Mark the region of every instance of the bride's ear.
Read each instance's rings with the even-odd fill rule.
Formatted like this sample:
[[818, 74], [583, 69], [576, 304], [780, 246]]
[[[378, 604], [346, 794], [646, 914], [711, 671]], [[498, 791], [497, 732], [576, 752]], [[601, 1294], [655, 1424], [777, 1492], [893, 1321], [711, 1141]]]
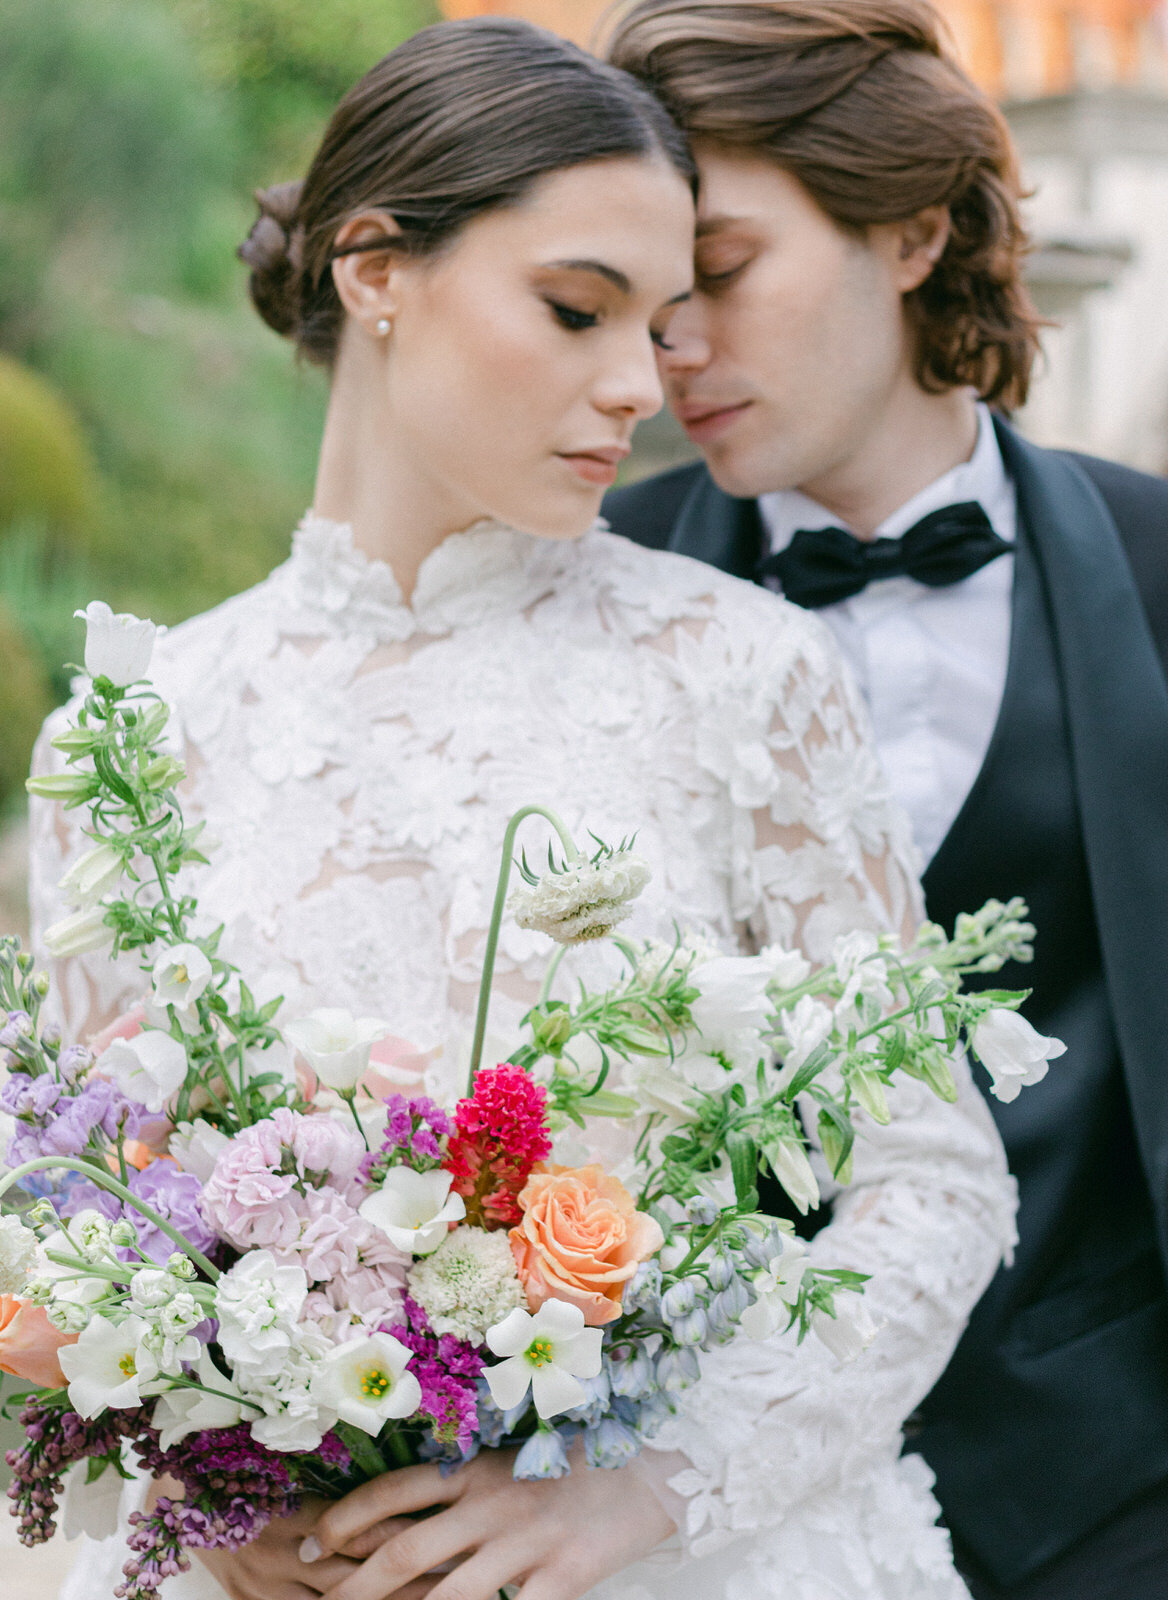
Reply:
[[346, 313], [374, 335], [385, 333], [397, 309], [399, 293], [398, 273], [405, 259], [404, 253], [391, 242], [401, 238], [401, 228], [390, 214], [382, 210], [367, 210], [349, 219], [337, 233], [331, 266], [335, 287]]

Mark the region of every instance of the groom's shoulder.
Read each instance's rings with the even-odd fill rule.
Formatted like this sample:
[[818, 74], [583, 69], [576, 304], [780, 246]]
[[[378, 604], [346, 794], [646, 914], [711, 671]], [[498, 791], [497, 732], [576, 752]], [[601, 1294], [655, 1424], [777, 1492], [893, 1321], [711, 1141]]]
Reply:
[[676, 467], [610, 492], [603, 500], [602, 515], [614, 532], [649, 548], [662, 549], [666, 547], [682, 507], [693, 491], [707, 474], [704, 464], [697, 462]]
[[1136, 469], [1112, 460], [1072, 451], [1059, 451], [1058, 453], [1076, 464], [1094, 483], [1122, 533], [1129, 530], [1159, 538], [1168, 554], [1168, 478]]

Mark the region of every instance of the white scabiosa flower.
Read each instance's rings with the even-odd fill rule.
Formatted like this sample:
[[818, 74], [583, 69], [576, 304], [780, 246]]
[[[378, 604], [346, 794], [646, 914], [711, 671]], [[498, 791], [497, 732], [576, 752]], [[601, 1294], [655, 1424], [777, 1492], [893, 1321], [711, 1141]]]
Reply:
[[521, 883], [511, 894], [508, 907], [519, 926], [547, 934], [561, 944], [570, 945], [606, 936], [631, 913], [631, 902], [638, 897], [652, 876], [645, 859], [627, 850], [603, 853], [591, 860], [580, 860], [561, 871], [550, 871], [534, 881]]
[[313, 1383], [314, 1395], [346, 1422], [376, 1437], [386, 1420], [406, 1418], [418, 1410], [422, 1400], [421, 1388], [417, 1378], [407, 1370], [412, 1354], [408, 1347], [389, 1334], [378, 1332], [336, 1346], [323, 1358]]
[[424, 1173], [402, 1166], [389, 1168], [380, 1189], [363, 1201], [359, 1208], [360, 1215], [382, 1231], [397, 1249], [406, 1255], [427, 1255], [436, 1250], [447, 1235], [448, 1225], [465, 1218], [465, 1205], [461, 1197], [451, 1193], [451, 1175], [438, 1168]]
[[530, 1387], [538, 1415], [545, 1420], [585, 1403], [588, 1394], [580, 1380], [597, 1377], [601, 1370], [603, 1333], [599, 1327], [585, 1327], [583, 1310], [566, 1302], [549, 1298], [533, 1316], [518, 1308], [487, 1333], [486, 1343], [494, 1354], [503, 1358], [498, 1365], [487, 1368], [484, 1374], [493, 1399], [500, 1410], [510, 1411], [524, 1400]]
[[0, 1294], [22, 1295], [37, 1257], [38, 1237], [14, 1215], [2, 1215], [0, 1219]]
[[409, 1294], [423, 1308], [436, 1334], [450, 1334], [477, 1346], [484, 1342], [488, 1329], [503, 1320], [509, 1312], [526, 1304], [507, 1233], [463, 1226], [448, 1233], [433, 1253], [409, 1272]]
[[114, 940], [114, 930], [105, 922], [106, 908], [100, 904], [74, 912], [50, 925], [43, 934], [43, 944], [48, 955], [55, 959], [62, 959], [108, 947]]
[[155, 997], [160, 1006], [173, 1005], [181, 1008], [192, 1006], [206, 990], [212, 978], [212, 966], [208, 957], [198, 946], [191, 943], [181, 943], [164, 951], [153, 964], [152, 977]]
[[146, 1029], [131, 1038], [114, 1040], [97, 1060], [97, 1072], [111, 1078], [128, 1098], [139, 1102], [152, 1112], [160, 1112], [185, 1081], [188, 1063], [184, 1046], [167, 1033], [156, 1029]]
[[1017, 1011], [996, 1008], [986, 1013], [975, 1027], [971, 1041], [973, 1049], [992, 1079], [991, 1092], [1000, 1100], [1008, 1103], [1016, 1099], [1022, 1088], [1038, 1082], [1047, 1075], [1049, 1061], [1062, 1055], [1067, 1047], [1058, 1039], [1041, 1036]]
[[387, 1025], [373, 1018], [355, 1018], [346, 1010], [339, 1008], [320, 1008], [288, 1024], [282, 1029], [287, 1042], [302, 1055], [312, 1071], [325, 1086], [341, 1092], [352, 1092], [368, 1067], [371, 1045], [389, 1031]]
[[122, 852], [105, 841], [86, 852], [75, 861], [57, 885], [70, 904], [79, 910], [94, 906], [102, 896], [115, 888], [123, 876], [124, 860]]
[[148, 671], [158, 629], [154, 623], [129, 613], [117, 614], [104, 602], [93, 601], [84, 609], [73, 614], [86, 622], [85, 668], [92, 678], [105, 678], [117, 687], [125, 687], [145, 677]]
[[92, 1317], [75, 1344], [62, 1346], [57, 1356], [68, 1385], [70, 1402], [76, 1412], [86, 1419], [92, 1419], [106, 1409], [130, 1409], [142, 1404], [142, 1383], [157, 1376], [157, 1367], [141, 1345], [149, 1326], [139, 1317], [131, 1316], [116, 1324], [98, 1313]]

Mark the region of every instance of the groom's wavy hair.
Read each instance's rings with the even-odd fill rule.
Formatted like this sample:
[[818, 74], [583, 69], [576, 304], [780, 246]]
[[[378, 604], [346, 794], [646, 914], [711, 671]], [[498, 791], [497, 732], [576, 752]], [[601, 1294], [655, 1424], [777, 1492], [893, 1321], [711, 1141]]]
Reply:
[[606, 56], [652, 88], [693, 140], [765, 154], [795, 178], [838, 226], [862, 238], [870, 225], [903, 222], [929, 206], [948, 206], [952, 233], [930, 277], [904, 299], [914, 333], [917, 382], [932, 393], [967, 384], [1008, 411], [1025, 401], [1041, 323], [1021, 280], [1028, 240], [1017, 209], [1021, 193], [1013, 141], [1001, 112], [960, 70], [943, 40], [941, 19], [927, 0], [640, 0], [614, 22]]
[[489, 17], [434, 24], [415, 34], [384, 57], [345, 95], [334, 112], [306, 178], [255, 193], [261, 214], [238, 253], [251, 269], [250, 292], [256, 308], [271, 328], [294, 339], [305, 357], [328, 367], [335, 357], [345, 315], [331, 273], [338, 231], [353, 216], [371, 208], [389, 212], [402, 233], [352, 246], [348, 250], [395, 250], [420, 258], [441, 251], [475, 216], [519, 203], [543, 175], [589, 163], [621, 157], [663, 157], [694, 187], [695, 169], [684, 137], [657, 99], [632, 77], [553, 34], [516, 19]]

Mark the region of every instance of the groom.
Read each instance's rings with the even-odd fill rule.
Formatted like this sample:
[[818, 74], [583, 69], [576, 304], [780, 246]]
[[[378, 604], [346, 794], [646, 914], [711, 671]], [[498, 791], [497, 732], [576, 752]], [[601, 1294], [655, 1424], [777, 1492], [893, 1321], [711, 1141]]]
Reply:
[[610, 55], [664, 97], [694, 140], [701, 172], [696, 292], [671, 321], [661, 365], [672, 407], [707, 459], [611, 494], [604, 510], [618, 533], [711, 562], [820, 610], [864, 689], [885, 766], [915, 825], [930, 916], [944, 924], [992, 896], [1026, 895], [1038, 932], [1036, 962], [985, 981], [1033, 989], [1028, 1018], [1069, 1045], [1043, 1085], [1012, 1104], [991, 1103], [1021, 1189], [1020, 1246], [975, 1312], [949, 1368], [915, 1419], [913, 1445], [931, 1463], [961, 1568], [978, 1600], [1155, 1600], [1168, 1595], [1168, 483], [1102, 461], [1034, 448], [1001, 415], [1025, 400], [1037, 326], [1018, 276], [1024, 244], [1013, 150], [1003, 119], [949, 60], [926, 0], [642, 0], [617, 29]]

